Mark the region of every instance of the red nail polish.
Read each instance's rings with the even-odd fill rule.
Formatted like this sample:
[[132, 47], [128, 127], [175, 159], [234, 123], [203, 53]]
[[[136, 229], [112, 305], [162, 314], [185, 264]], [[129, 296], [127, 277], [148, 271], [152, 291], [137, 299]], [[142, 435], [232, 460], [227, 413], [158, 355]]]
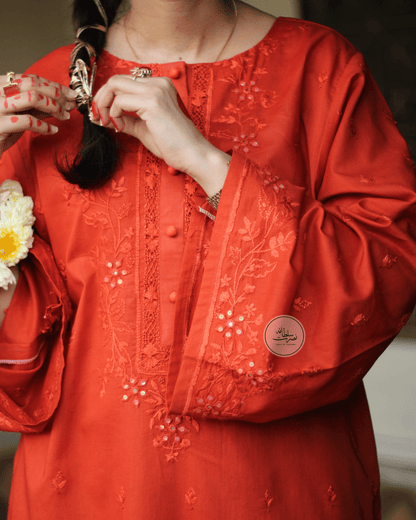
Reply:
[[106, 126], [108, 123], [109, 122], [105, 122], [98, 108], [97, 109], [98, 115], [100, 119], [101, 123], [102, 126]]
[[119, 132], [120, 131], [120, 127], [119, 127], [114, 119], [110, 116], [110, 119], [115, 128], [116, 132]]
[[93, 118], [96, 119], [98, 115], [97, 109], [95, 101], [94, 100], [91, 107]]

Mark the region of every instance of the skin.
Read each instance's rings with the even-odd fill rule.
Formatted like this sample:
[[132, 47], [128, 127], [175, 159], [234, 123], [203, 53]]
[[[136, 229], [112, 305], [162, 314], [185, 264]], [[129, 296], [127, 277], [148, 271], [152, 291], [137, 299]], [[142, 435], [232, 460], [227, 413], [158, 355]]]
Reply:
[[[231, 33], [232, 37], [227, 44], [226, 53], [221, 54], [221, 59], [232, 56], [251, 47], [263, 38], [276, 19], [237, 0], [238, 16], [234, 31], [235, 15], [234, 6], [226, 8], [223, 0], [131, 0], [131, 10], [109, 30], [106, 50], [117, 56], [138, 62], [126, 38], [126, 31], [131, 45], [144, 63], [173, 63], [179, 61], [194, 63], [215, 61]], [[138, 78], [135, 82], [131, 76], [118, 75], [111, 78], [95, 95], [90, 121], [136, 137], [154, 154], [175, 169], [187, 174], [200, 184], [210, 198], [222, 189], [227, 175], [229, 156], [211, 144], [199, 131], [190, 119], [184, 115], [177, 102], [177, 92], [171, 79], [166, 77]], [[123, 112], [136, 112], [138, 117], [127, 116]]]
[[[222, 189], [227, 175], [230, 156], [213, 146], [199, 131], [192, 121], [184, 115], [177, 102], [177, 92], [171, 79], [163, 77], [134, 79], [130, 76], [118, 75], [112, 77], [94, 96], [90, 118], [92, 122], [136, 137], [153, 153], [172, 167], [191, 176], [200, 184], [208, 196], [212, 196]], [[212, 62], [216, 60], [234, 26], [235, 14], [233, 7], [226, 9], [220, 0], [131, 0], [131, 10], [109, 29], [106, 49], [116, 56], [133, 61], [138, 61], [126, 39], [126, 31], [133, 48], [145, 63], [171, 63], [179, 61], [190, 63]], [[0, 154], [15, 144], [25, 131], [47, 134], [56, 133], [59, 128], [43, 120], [52, 116], [62, 121], [70, 119], [70, 113], [75, 107], [75, 93], [67, 87], [33, 75], [17, 75], [14, 80], [19, 83], [20, 91], [18, 95], [6, 97], [3, 87], [7, 85], [7, 76], [0, 76]], [[252, 47], [266, 35], [276, 18], [236, 0], [239, 14], [233, 34], [219, 59], [227, 59]], [[0, 290], [0, 326], [4, 316], [2, 311], [8, 307], [16, 286], [10, 285], [8, 291]], [[125, 112], [135, 112], [137, 117], [126, 116]], [[15, 276], [19, 269], [14, 268]]]

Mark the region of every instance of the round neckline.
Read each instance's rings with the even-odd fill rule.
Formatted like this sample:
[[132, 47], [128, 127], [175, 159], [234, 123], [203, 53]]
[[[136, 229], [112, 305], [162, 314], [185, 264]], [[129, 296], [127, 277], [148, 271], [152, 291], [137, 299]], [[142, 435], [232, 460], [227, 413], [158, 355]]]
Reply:
[[130, 60], [127, 60], [114, 55], [105, 49], [101, 50], [101, 55], [105, 54], [111, 58], [117, 60], [132, 64], [136, 66], [138, 65], [142, 66], [155, 67], [167, 66], [171, 65], [172, 66], [176, 64], [184, 64], [193, 67], [203, 65], [216, 65], [230, 61], [238, 58], [243, 57], [247, 54], [251, 53], [263, 44], [265, 40], [269, 39], [275, 30], [278, 23], [284, 17], [278, 16], [271, 27], [265, 36], [256, 44], [250, 48], [235, 55], [233, 57], [218, 61], [212, 62], [208, 62], [188, 63], [184, 61], [169, 62], [163, 63], [141, 63]]

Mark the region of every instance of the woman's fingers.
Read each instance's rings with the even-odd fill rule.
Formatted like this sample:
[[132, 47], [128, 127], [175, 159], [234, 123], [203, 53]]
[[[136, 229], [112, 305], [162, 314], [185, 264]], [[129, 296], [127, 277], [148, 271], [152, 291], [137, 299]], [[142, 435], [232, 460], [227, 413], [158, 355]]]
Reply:
[[3, 115], [0, 119], [0, 123], [3, 135], [0, 135], [0, 140], [7, 140], [7, 135], [12, 134], [21, 133], [27, 130], [37, 132], [43, 134], [53, 134], [58, 132], [58, 128], [50, 123], [39, 120], [29, 114], [22, 114], [20, 115], [16, 114], [11, 116]]
[[59, 98], [59, 101], [35, 90], [29, 90], [29, 91], [18, 94], [12, 97], [8, 97], [3, 100], [3, 106], [0, 106], [0, 113], [4, 115], [35, 110], [37, 111], [36, 116], [42, 119], [52, 116], [63, 121], [70, 118], [69, 109], [70, 111], [72, 104], [64, 99]]
[[139, 78], [134, 82], [130, 76], [124, 75], [115, 75], [95, 94], [92, 110], [91, 120], [96, 122], [100, 120], [103, 126], [109, 125], [113, 116], [110, 112], [115, 100], [120, 97], [126, 95], [131, 95], [135, 102], [131, 104], [129, 109], [122, 109], [137, 112], [145, 106], [147, 110], [154, 106], [162, 104], [162, 100], [173, 86], [172, 81], [165, 77], [151, 78]]
[[[74, 103], [76, 97], [76, 93], [68, 87], [55, 82], [50, 81], [35, 75], [28, 75], [24, 74], [22, 75], [16, 75], [12, 83], [17, 83], [21, 92], [32, 90], [38, 91], [51, 98], [56, 100], [62, 104], [66, 98]], [[6, 97], [10, 97], [7, 95], [7, 88], [4, 90], [8, 83], [6, 76], [0, 76], [0, 93]], [[11, 97], [16, 94], [13, 93]]]

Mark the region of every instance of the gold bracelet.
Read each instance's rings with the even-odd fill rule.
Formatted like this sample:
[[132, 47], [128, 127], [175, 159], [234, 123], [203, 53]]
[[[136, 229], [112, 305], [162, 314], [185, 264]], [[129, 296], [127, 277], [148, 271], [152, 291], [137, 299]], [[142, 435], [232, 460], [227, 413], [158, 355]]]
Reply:
[[[216, 210], [218, 209], [222, 188], [221, 190], [211, 197], [207, 197], [206, 199], [209, 204]], [[231, 160], [227, 162], [227, 166], [229, 167], [231, 162]]]

